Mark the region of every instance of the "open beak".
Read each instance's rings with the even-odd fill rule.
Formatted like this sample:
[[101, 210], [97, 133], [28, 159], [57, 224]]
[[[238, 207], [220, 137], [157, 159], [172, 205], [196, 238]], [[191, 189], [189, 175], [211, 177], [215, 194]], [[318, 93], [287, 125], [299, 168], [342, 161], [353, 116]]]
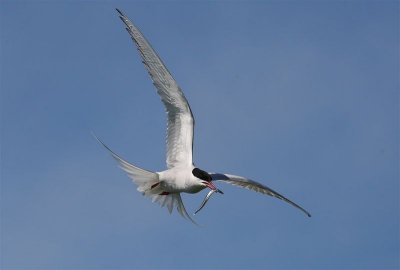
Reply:
[[206, 186], [212, 190], [215, 190], [213, 191], [223, 194], [225, 194], [215, 186], [214, 183], [210, 182], [212, 181], [206, 182], [208, 181], [203, 181], [203, 182]]

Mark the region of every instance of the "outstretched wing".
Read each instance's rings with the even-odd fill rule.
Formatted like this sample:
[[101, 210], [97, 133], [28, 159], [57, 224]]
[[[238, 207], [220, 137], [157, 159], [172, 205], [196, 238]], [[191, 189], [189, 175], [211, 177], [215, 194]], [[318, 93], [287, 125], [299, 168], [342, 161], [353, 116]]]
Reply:
[[117, 9], [120, 18], [126, 26], [126, 29], [136, 45], [145, 66], [159, 94], [167, 112], [167, 137], [166, 141], [167, 147], [166, 159], [167, 167], [170, 168], [180, 165], [192, 166], [192, 152], [194, 120], [190, 107], [182, 91], [160, 58], [139, 30], [121, 11]]
[[233, 185], [241, 187], [258, 192], [264, 194], [280, 199], [288, 203], [304, 212], [308, 217], [311, 217], [311, 214], [303, 208], [285, 197], [277, 192], [255, 181], [239, 176], [232, 175], [226, 174], [215, 173], [211, 173], [211, 178], [212, 176], [213, 181], [221, 181], [229, 183]]

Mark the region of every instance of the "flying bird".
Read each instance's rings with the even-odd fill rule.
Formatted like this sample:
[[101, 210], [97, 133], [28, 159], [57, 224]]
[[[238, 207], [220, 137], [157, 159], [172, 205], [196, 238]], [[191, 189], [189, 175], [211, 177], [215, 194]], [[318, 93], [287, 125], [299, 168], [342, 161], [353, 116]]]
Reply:
[[141, 168], [128, 162], [119, 156], [95, 136], [98, 141], [107, 149], [137, 186], [137, 190], [162, 206], [166, 206], [171, 214], [174, 207], [185, 218], [196, 223], [186, 211], [180, 193], [196, 193], [206, 188], [211, 189], [196, 212], [201, 210], [213, 193], [223, 193], [213, 182], [220, 181], [251, 190], [280, 199], [299, 209], [311, 218], [311, 214], [297, 204], [270, 188], [258, 182], [239, 176], [229, 174], [213, 173], [200, 169], [193, 164], [193, 140], [195, 123], [192, 111], [184, 94], [158, 55], [136, 26], [129, 20], [127, 16], [118, 9], [119, 17], [125, 25], [127, 30], [138, 50], [143, 63], [149, 74], [166, 110], [167, 118], [166, 159], [167, 170], [159, 172], [152, 172]]

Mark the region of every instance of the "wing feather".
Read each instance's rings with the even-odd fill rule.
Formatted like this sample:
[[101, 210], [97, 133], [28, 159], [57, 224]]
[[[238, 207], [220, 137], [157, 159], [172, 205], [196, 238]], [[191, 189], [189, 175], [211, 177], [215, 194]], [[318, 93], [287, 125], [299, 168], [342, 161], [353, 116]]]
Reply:
[[284, 201], [299, 209], [303, 212], [309, 217], [311, 217], [311, 214], [303, 208], [272, 189], [255, 181], [239, 176], [227, 174], [211, 173], [211, 176], [214, 181], [221, 181], [257, 192], [274, 197]]
[[143, 63], [149, 74], [165, 107], [167, 115], [167, 137], [166, 141], [167, 148], [166, 159], [167, 167], [170, 168], [181, 165], [186, 165], [191, 166], [193, 162], [192, 160], [193, 142], [194, 118], [187, 100], [182, 91], [160, 58], [139, 30], [121, 11], [117, 9], [120, 18], [126, 26], [126, 29], [137, 47]]

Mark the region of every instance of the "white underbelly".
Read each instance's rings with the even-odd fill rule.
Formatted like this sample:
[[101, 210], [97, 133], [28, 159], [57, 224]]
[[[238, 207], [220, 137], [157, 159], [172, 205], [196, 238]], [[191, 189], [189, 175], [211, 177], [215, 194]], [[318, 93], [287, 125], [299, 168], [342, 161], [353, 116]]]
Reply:
[[200, 186], [188, 186], [184, 184], [182, 185], [178, 185], [180, 184], [176, 181], [167, 182], [165, 181], [161, 181], [160, 183], [160, 187], [163, 189], [161, 190], [172, 193], [177, 193], [181, 192], [190, 193], [196, 193], [204, 189], [206, 187]]
[[167, 192], [174, 193], [184, 192], [189, 193], [196, 193], [204, 189], [204, 186], [198, 184], [196, 180], [197, 179], [193, 179], [192, 168], [173, 168], [159, 173], [160, 186], [162, 190]]

